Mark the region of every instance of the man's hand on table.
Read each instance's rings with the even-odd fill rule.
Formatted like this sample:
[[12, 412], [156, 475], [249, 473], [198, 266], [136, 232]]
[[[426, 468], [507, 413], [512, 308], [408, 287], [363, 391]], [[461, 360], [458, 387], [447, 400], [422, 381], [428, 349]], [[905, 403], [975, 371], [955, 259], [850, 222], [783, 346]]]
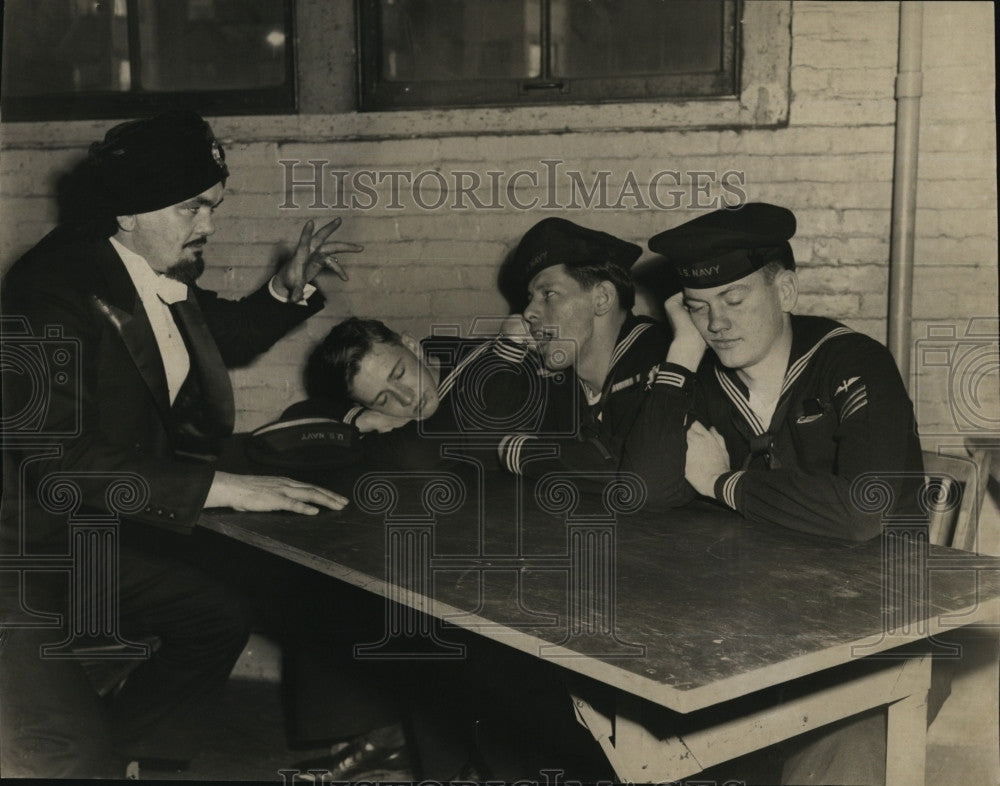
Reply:
[[320, 513], [320, 506], [337, 511], [349, 504], [346, 498], [329, 490], [283, 477], [235, 474], [216, 471], [205, 505], [206, 508], [225, 507], [248, 512], [286, 511], [309, 515]]
[[719, 476], [730, 470], [729, 459], [724, 440], [715, 428], [707, 428], [698, 421], [694, 421], [687, 432], [687, 447], [685, 471], [685, 477], [700, 495], [715, 498], [714, 485]]

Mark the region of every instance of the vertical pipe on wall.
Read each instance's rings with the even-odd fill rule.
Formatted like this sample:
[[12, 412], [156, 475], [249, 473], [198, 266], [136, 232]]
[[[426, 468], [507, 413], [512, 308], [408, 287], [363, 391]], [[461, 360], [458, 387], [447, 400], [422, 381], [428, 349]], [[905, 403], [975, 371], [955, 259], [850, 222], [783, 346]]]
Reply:
[[896, 106], [895, 142], [889, 273], [888, 345], [899, 367], [904, 384], [910, 387], [910, 322], [912, 310], [912, 290], [916, 204], [920, 98], [922, 93], [922, 74], [921, 70], [923, 15], [923, 3], [918, 0], [900, 0], [899, 14], [898, 68], [895, 87]]

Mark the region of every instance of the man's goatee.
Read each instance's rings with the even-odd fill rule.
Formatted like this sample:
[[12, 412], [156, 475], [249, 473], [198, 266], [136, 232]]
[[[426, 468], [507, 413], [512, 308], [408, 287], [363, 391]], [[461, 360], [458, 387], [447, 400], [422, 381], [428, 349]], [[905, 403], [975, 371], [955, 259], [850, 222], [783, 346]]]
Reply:
[[194, 259], [181, 261], [169, 267], [165, 274], [168, 277], [189, 285], [194, 283], [204, 272], [205, 264], [200, 252]]

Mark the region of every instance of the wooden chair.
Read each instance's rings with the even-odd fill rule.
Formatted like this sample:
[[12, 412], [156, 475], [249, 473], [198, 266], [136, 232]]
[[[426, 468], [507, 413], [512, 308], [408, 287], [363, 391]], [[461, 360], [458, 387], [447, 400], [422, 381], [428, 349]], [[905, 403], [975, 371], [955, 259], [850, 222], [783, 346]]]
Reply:
[[930, 522], [929, 539], [932, 544], [948, 546], [969, 551], [992, 553], [996, 549], [995, 544], [984, 542], [979, 531], [979, 520], [987, 487], [991, 460], [991, 450], [972, 446], [965, 455], [923, 452], [924, 469], [927, 477], [929, 496], [933, 501], [929, 516]]
[[[928, 783], [946, 779], [956, 771], [961, 771], [966, 782], [996, 783], [1000, 773], [998, 746], [1000, 727], [996, 721], [984, 727], [970, 727], [964, 709], [972, 703], [992, 702], [994, 720], [1000, 708], [997, 691], [1000, 667], [997, 633], [991, 626], [971, 626], [958, 632], [938, 636], [939, 641], [946, 641], [961, 647], [962, 661], [955, 668], [948, 697], [928, 730]], [[992, 555], [1000, 555], [1000, 534], [981, 524], [980, 518], [986, 493], [992, 455], [990, 449], [967, 443], [965, 455], [924, 452], [923, 459], [930, 492], [937, 503], [931, 509], [929, 538], [931, 543]]]

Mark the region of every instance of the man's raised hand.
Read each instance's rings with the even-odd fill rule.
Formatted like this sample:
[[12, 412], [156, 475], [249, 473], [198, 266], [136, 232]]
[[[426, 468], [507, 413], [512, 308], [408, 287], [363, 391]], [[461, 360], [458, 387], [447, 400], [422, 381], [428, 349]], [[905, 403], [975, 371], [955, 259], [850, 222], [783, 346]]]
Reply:
[[696, 371], [707, 347], [706, 343], [699, 332], [683, 302], [684, 296], [683, 292], [678, 292], [664, 302], [665, 311], [673, 331], [673, 338], [667, 354], [666, 360], [684, 367], [691, 371]]
[[356, 253], [364, 250], [364, 246], [360, 244], [328, 240], [329, 236], [341, 226], [343, 220], [338, 217], [329, 222], [314, 233], [314, 222], [310, 219], [303, 227], [298, 244], [292, 256], [275, 275], [276, 283], [280, 290], [287, 292], [290, 301], [297, 304], [301, 299], [304, 287], [314, 279], [318, 273], [325, 269], [331, 270], [343, 280], [347, 280], [348, 276], [336, 255], [343, 253]]

